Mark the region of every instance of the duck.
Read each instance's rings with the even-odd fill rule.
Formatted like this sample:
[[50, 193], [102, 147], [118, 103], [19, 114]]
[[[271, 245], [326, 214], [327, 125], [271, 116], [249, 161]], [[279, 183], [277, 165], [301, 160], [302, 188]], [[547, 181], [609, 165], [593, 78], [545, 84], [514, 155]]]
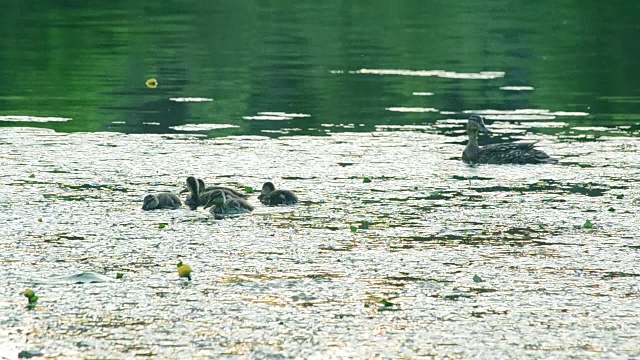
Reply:
[[296, 195], [292, 192], [288, 190], [276, 190], [275, 185], [271, 182], [265, 182], [262, 187], [261, 194], [257, 197], [262, 203], [269, 206], [278, 205], [292, 205], [298, 203], [298, 199]]
[[142, 210], [165, 209], [177, 209], [181, 207], [182, 203], [178, 196], [172, 193], [164, 192], [163, 193], [153, 194], [146, 195], [143, 200]]
[[[246, 198], [248, 197], [248, 195], [231, 188], [220, 186], [206, 186], [204, 180], [197, 178], [198, 187], [200, 192], [210, 191], [217, 190], [223, 190], [227, 192], [232, 194], [237, 197]], [[184, 193], [190, 192], [189, 188], [187, 187], [180, 191], [181, 194]]]
[[227, 215], [237, 215], [252, 212], [255, 208], [242, 198], [239, 198], [223, 191], [218, 191], [210, 197], [204, 207], [205, 209], [210, 208], [210, 213], [213, 214], [216, 219], [222, 219]]
[[501, 143], [488, 145], [480, 147], [477, 141], [478, 133], [481, 131], [485, 133], [492, 133], [485, 125], [483, 117], [473, 113], [469, 118], [467, 124], [467, 129], [469, 140], [467, 145], [462, 154], [462, 160], [469, 163], [502, 164], [554, 164], [559, 161], [541, 150], [534, 148], [537, 141], [531, 142]]
[[191, 193], [186, 196], [185, 203], [192, 210], [196, 210], [200, 206], [204, 206], [208, 202], [210, 198], [218, 196], [219, 193], [224, 193], [231, 197], [238, 198], [244, 198], [247, 196], [237, 191], [229, 188], [219, 186], [207, 187], [204, 188], [200, 185], [204, 186], [204, 181], [191, 176], [186, 179], [187, 190]]

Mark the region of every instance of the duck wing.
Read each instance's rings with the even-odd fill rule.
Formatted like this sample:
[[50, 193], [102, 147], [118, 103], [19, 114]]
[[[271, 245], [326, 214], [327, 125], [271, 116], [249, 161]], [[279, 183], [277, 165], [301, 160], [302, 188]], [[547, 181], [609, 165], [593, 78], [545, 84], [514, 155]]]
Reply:
[[534, 142], [526, 142], [504, 143], [488, 145], [481, 148], [479, 153], [478, 160], [480, 162], [495, 164], [529, 164], [552, 163], [556, 163], [557, 159], [552, 158], [546, 153], [535, 148], [536, 141]]

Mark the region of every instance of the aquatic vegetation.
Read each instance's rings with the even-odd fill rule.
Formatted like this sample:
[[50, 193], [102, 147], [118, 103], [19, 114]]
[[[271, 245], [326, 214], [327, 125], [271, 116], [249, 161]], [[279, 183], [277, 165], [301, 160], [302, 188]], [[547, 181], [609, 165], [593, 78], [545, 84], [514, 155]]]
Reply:
[[145, 83], [147, 87], [153, 89], [157, 88], [158, 84], [158, 81], [154, 78], [149, 78]]
[[376, 310], [380, 312], [385, 311], [390, 311], [399, 310], [401, 309], [397, 308], [398, 304], [391, 301], [385, 298], [381, 298], [379, 302], [380, 306]]
[[357, 225], [351, 225], [350, 227], [350, 231], [353, 232], [357, 232], [360, 228], [360, 230], [364, 230], [369, 229], [370, 222], [367, 220], [363, 220]]
[[366, 177], [363, 178], [363, 183], [371, 183], [372, 181], [370, 178]]
[[[163, 135], [65, 134], [32, 131], [2, 133], [0, 149], [5, 155], [24, 148], [34, 156], [7, 156], [3, 165], [6, 206], [0, 214], [7, 225], [2, 232], [5, 263], [19, 269], [3, 278], [9, 296], [18, 296], [29, 280], [47, 287], [47, 309], [36, 315], [52, 327], [40, 327], [33, 343], [48, 356], [75, 357], [79, 340], [88, 356], [119, 356], [101, 346], [130, 350], [123, 356], [192, 357], [248, 356], [265, 337], [270, 339], [257, 356], [303, 357], [325, 351], [327, 342], [338, 340], [355, 351], [346, 355], [357, 358], [376, 353], [389, 358], [429, 357], [427, 351], [395, 351], [404, 346], [403, 339], [434, 343], [452, 334], [450, 352], [432, 351], [434, 355], [470, 357], [489, 347], [493, 354], [518, 356], [523, 344], [493, 343], [485, 329], [505, 325], [535, 341], [566, 346], [549, 356], [582, 355], [578, 342], [545, 325], [570, 323], [576, 332], [593, 334], [593, 340], [613, 350], [606, 354], [625, 355], [627, 329], [635, 329], [633, 300], [638, 277], [628, 265], [638, 253], [632, 198], [639, 196], [634, 159], [617, 156], [605, 141], [601, 152], [581, 153], [581, 162], [596, 164], [588, 169], [575, 165], [518, 167], [500, 166], [468, 167], [457, 159], [463, 136], [452, 144], [429, 132], [379, 132], [372, 138], [357, 133], [323, 137], [179, 139]], [[304, 206], [268, 208], [252, 197], [248, 203], [256, 207], [254, 214], [215, 221], [204, 211], [139, 211], [141, 191], [180, 190], [188, 173], [206, 173], [212, 163], [217, 163], [215, 178], [224, 184], [250, 184], [268, 176], [282, 179], [304, 200]], [[26, 322], [6, 321], [26, 311], [10, 307], [11, 297], [3, 309], [6, 325], [13, 331]], [[291, 334], [320, 341], [318, 346], [299, 346], [291, 343]], [[91, 270], [107, 274], [109, 281], [95, 277], [67, 275]], [[179, 259], [198, 265], [198, 274], [175, 265]], [[376, 187], [363, 184], [363, 174], [375, 174]], [[176, 284], [157, 273], [179, 271]], [[429, 160], [414, 166], [417, 150]], [[278, 161], [275, 171], [264, 172], [268, 161]], [[160, 175], [152, 165], [162, 161], [165, 167]], [[596, 231], [581, 228], [587, 217]], [[365, 329], [366, 334], [355, 334], [344, 327]], [[589, 317], [580, 315], [583, 308], [591, 308]], [[32, 171], [38, 181], [25, 182]], [[166, 324], [179, 324], [179, 328], [166, 330]], [[71, 146], [84, 152], [67, 152]], [[339, 166], [346, 160], [354, 166]], [[359, 346], [365, 340], [372, 348]], [[614, 198], [624, 192], [626, 199]]]
[[592, 229], [593, 227], [593, 225], [591, 221], [587, 219], [582, 226], [583, 228], [588, 229]]
[[28, 300], [28, 307], [31, 308], [35, 307], [39, 298], [32, 289], [26, 289], [23, 293], [23, 294]]
[[187, 278], [190, 282], [191, 276], [192, 270], [190, 266], [186, 264], [185, 264], [181, 261], [179, 261], [177, 265], [177, 269], [178, 271], [179, 277], [183, 278]]

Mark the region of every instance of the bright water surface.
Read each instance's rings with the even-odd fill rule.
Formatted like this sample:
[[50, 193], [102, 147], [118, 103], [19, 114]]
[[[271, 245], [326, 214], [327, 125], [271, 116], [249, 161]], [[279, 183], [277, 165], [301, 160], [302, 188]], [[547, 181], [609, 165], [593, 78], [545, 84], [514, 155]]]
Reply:
[[[0, 12], [0, 162], [0, 358], [17, 358], [19, 353], [61, 359], [90, 358], [640, 358], [640, 248], [638, 214], [640, 203], [640, 92], [637, 68], [640, 2], [536, 3], [416, 0], [392, 2], [237, 2], [108, 2], [97, 8], [16, 2]], [[302, 201], [298, 206], [267, 208], [251, 197], [255, 212], [245, 216], [216, 221], [205, 210], [141, 211], [142, 198], [148, 193], [181, 190], [189, 174], [223, 186], [259, 188], [265, 180], [295, 191]], [[480, 137], [481, 144], [523, 139], [540, 141], [539, 146], [560, 160], [556, 166], [466, 165], [459, 160], [466, 141], [465, 120], [472, 111], [485, 114], [493, 135]], [[22, 291], [32, 287], [41, 299], [34, 309], [28, 309]], [[178, 259], [193, 267], [192, 282], [177, 277]], [[157, 78], [158, 88], [147, 88], [146, 79]]]

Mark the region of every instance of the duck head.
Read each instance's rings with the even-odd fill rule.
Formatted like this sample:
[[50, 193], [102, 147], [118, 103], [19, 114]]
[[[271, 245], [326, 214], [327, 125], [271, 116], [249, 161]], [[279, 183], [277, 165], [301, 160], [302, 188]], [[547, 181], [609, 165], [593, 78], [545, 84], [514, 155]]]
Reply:
[[273, 183], [271, 182], [265, 182], [262, 187], [261, 191], [261, 195], [267, 196], [270, 194], [274, 191], [275, 191], [275, 187]]
[[473, 132], [477, 133], [480, 131], [487, 133], [491, 133], [491, 131], [485, 126], [483, 117], [479, 115], [475, 114], [472, 114], [469, 118], [468, 120], [467, 127], [468, 132]]
[[159, 200], [157, 196], [153, 195], [149, 194], [151, 195], [146, 195], [143, 201], [143, 204], [142, 209], [144, 210], [148, 210], [155, 209], [159, 204]]

